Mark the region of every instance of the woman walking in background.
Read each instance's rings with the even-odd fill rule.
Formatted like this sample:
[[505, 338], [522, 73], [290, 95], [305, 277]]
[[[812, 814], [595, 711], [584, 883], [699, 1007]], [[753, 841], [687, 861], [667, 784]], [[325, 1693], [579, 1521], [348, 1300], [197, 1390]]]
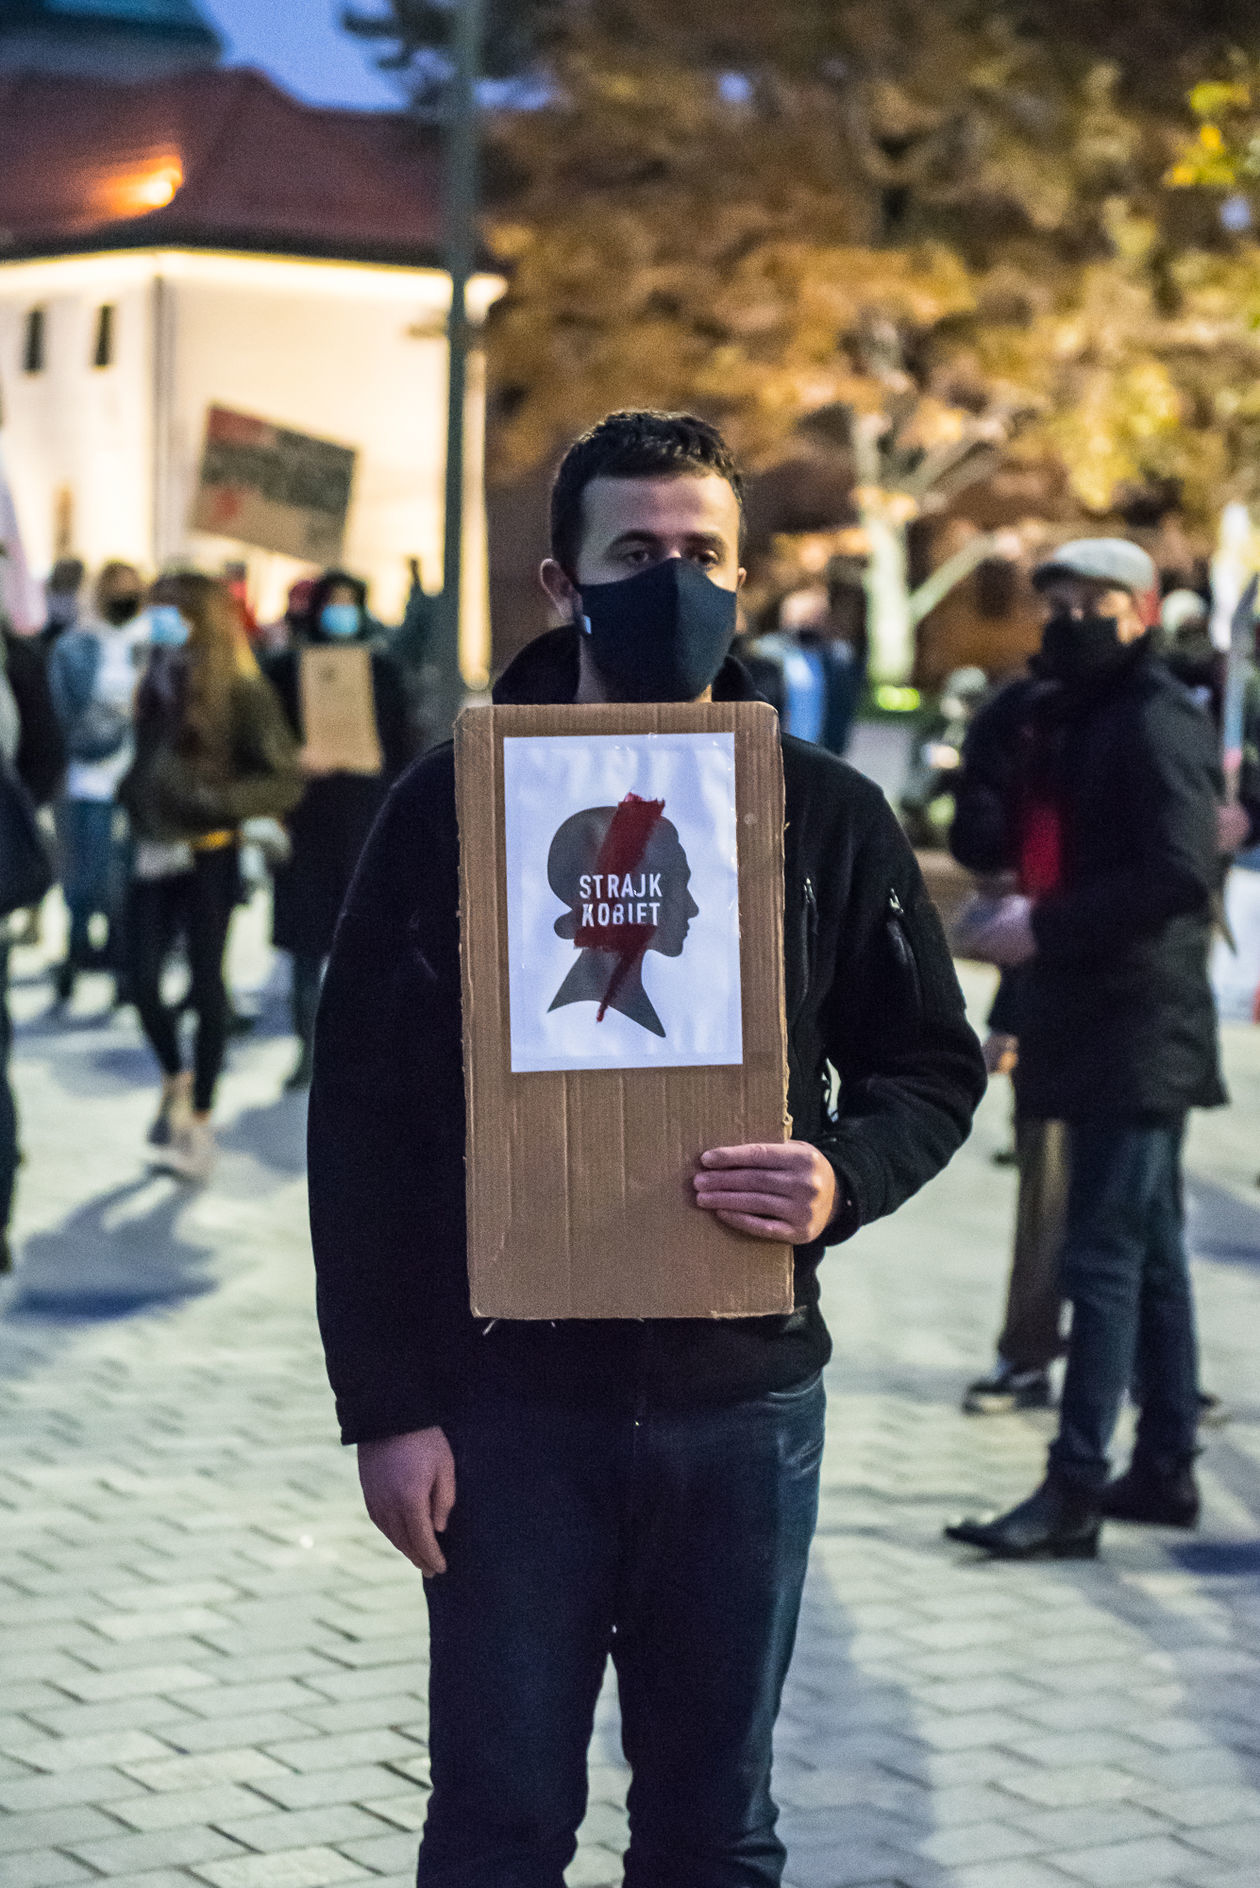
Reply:
[[[136, 758], [119, 791], [133, 825], [134, 855], [126, 926], [132, 992], [143, 1027], [163, 1072], [161, 1103], [150, 1136], [156, 1165], [197, 1181], [209, 1177], [215, 1153], [210, 1119], [231, 1020], [222, 969], [231, 916], [240, 894], [239, 827], [249, 817], [282, 816], [296, 804], [302, 787], [296, 747], [274, 693], [257, 668], [236, 604], [224, 583], [190, 572], [162, 579], [153, 588], [146, 617], [152, 649], [136, 702]], [[162, 975], [178, 938], [187, 953], [196, 1033], [192, 1071], [186, 1070], [179, 1035], [179, 1011], [162, 998]]]
[[[344, 573], [331, 570], [313, 588], [305, 621], [299, 628], [293, 646], [270, 659], [265, 668], [282, 701], [294, 735], [300, 743], [307, 790], [288, 823], [293, 855], [275, 874], [273, 943], [292, 956], [292, 1012], [300, 1053], [287, 1085], [294, 1090], [310, 1086], [311, 1047], [323, 965], [331, 948], [335, 925], [360, 853], [388, 788], [413, 757], [414, 741], [403, 674], [396, 660], [375, 642], [377, 627], [365, 610], [365, 585]], [[312, 742], [304, 705], [303, 668], [319, 650], [363, 648], [368, 663], [361, 672], [371, 688], [363, 717], [375, 757], [363, 760], [359, 771], [331, 765]]]

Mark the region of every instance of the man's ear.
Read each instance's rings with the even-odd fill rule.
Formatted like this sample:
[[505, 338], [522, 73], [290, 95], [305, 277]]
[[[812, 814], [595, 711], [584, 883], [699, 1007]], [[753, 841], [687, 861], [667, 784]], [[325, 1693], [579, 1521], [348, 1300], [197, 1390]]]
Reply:
[[556, 559], [549, 557], [541, 564], [539, 574], [540, 585], [557, 613], [560, 622], [570, 625], [575, 619], [578, 611], [579, 593], [573, 582]]

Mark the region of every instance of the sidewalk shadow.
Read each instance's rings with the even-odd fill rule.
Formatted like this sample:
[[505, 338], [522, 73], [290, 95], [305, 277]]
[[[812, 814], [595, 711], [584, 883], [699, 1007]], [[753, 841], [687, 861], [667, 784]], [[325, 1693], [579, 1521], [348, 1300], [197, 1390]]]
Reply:
[[[214, 1290], [213, 1251], [180, 1236], [177, 1223], [190, 1195], [175, 1183], [148, 1174], [100, 1195], [73, 1211], [58, 1228], [27, 1237], [5, 1312], [7, 1319], [35, 1319], [70, 1324], [126, 1317], [153, 1307], [176, 1303]], [[144, 1211], [127, 1211], [151, 1191], [155, 1197]]]
[[1218, 1183], [1195, 1176], [1187, 1179], [1187, 1236], [1192, 1255], [1227, 1264], [1260, 1266], [1260, 1204], [1252, 1204]]
[[299, 1178], [306, 1172], [306, 1094], [299, 1092], [284, 1092], [271, 1102], [245, 1109], [219, 1135], [220, 1146], [227, 1150], [245, 1153], [273, 1172], [286, 1178]]

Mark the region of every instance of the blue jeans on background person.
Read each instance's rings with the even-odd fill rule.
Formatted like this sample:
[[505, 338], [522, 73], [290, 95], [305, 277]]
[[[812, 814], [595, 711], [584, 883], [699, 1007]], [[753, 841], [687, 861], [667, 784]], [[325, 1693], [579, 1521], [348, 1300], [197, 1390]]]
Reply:
[[[114, 841], [115, 807], [113, 801], [64, 798], [55, 810], [62, 888], [69, 918], [67, 961], [77, 969], [85, 968], [97, 960], [90, 941], [90, 920], [99, 912], [110, 922], [111, 944], [117, 944], [113, 934], [120, 890], [117, 851]], [[109, 945], [105, 955], [112, 961]]]
[[456, 1503], [443, 1544], [449, 1571], [425, 1583], [430, 1621], [430, 1747], [433, 1790], [420, 1851], [417, 1888], [561, 1888], [586, 1808], [588, 1750], [604, 1667], [612, 1655], [620, 1693], [623, 1747], [631, 1770], [626, 1888], [777, 1888], [785, 1859], [770, 1789], [772, 1733], [794, 1641], [808, 1554], [816, 1522], [825, 1407], [820, 1375], [799, 1386], [728, 1406], [665, 1410], [631, 1394], [596, 1408], [494, 1395], [449, 1427], [456, 1468]]
[[1134, 1460], [1152, 1465], [1179, 1465], [1195, 1455], [1198, 1414], [1196, 1342], [1192, 1295], [1185, 1242], [1181, 1159], [1185, 1117], [1127, 1119], [1083, 1119], [1071, 1123], [1067, 1230], [1062, 1259], [1062, 1289], [1074, 1308], [1058, 1435], [1049, 1452], [1052, 1470], [1091, 1494], [1100, 1491], [1108, 1478], [1108, 1450], [1126, 1392], [1136, 1375], [1143, 1395]]

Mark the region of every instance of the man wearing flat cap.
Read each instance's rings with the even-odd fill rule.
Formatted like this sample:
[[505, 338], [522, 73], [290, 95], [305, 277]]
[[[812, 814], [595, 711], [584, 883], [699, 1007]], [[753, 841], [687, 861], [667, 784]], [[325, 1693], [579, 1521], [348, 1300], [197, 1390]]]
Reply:
[[[1156, 566], [1140, 546], [1107, 537], [1067, 543], [1033, 573], [1046, 613], [1041, 652], [1028, 674], [1001, 691], [975, 721], [966, 745], [952, 843], [957, 858], [978, 875], [1003, 875], [1013, 888], [975, 940], [975, 955], [1021, 970], [1017, 1104], [1025, 1119], [1068, 1123], [1070, 1181], [1061, 1281], [1073, 1314], [1059, 1431], [1051, 1447], [1046, 1478], [1030, 1498], [995, 1519], [961, 1521], [945, 1532], [1000, 1558], [1093, 1557], [1103, 1518], [1194, 1526], [1198, 1359], [1183, 1225], [1181, 1154], [1187, 1111], [1224, 1102], [1208, 959], [1218, 868], [1219, 770], [1211, 721], [1158, 657], [1151, 634], [1159, 604]], [[1109, 1482], [1108, 1450], [1124, 1397], [1135, 1381], [1141, 1389], [1141, 1415], [1128, 1473]]]

